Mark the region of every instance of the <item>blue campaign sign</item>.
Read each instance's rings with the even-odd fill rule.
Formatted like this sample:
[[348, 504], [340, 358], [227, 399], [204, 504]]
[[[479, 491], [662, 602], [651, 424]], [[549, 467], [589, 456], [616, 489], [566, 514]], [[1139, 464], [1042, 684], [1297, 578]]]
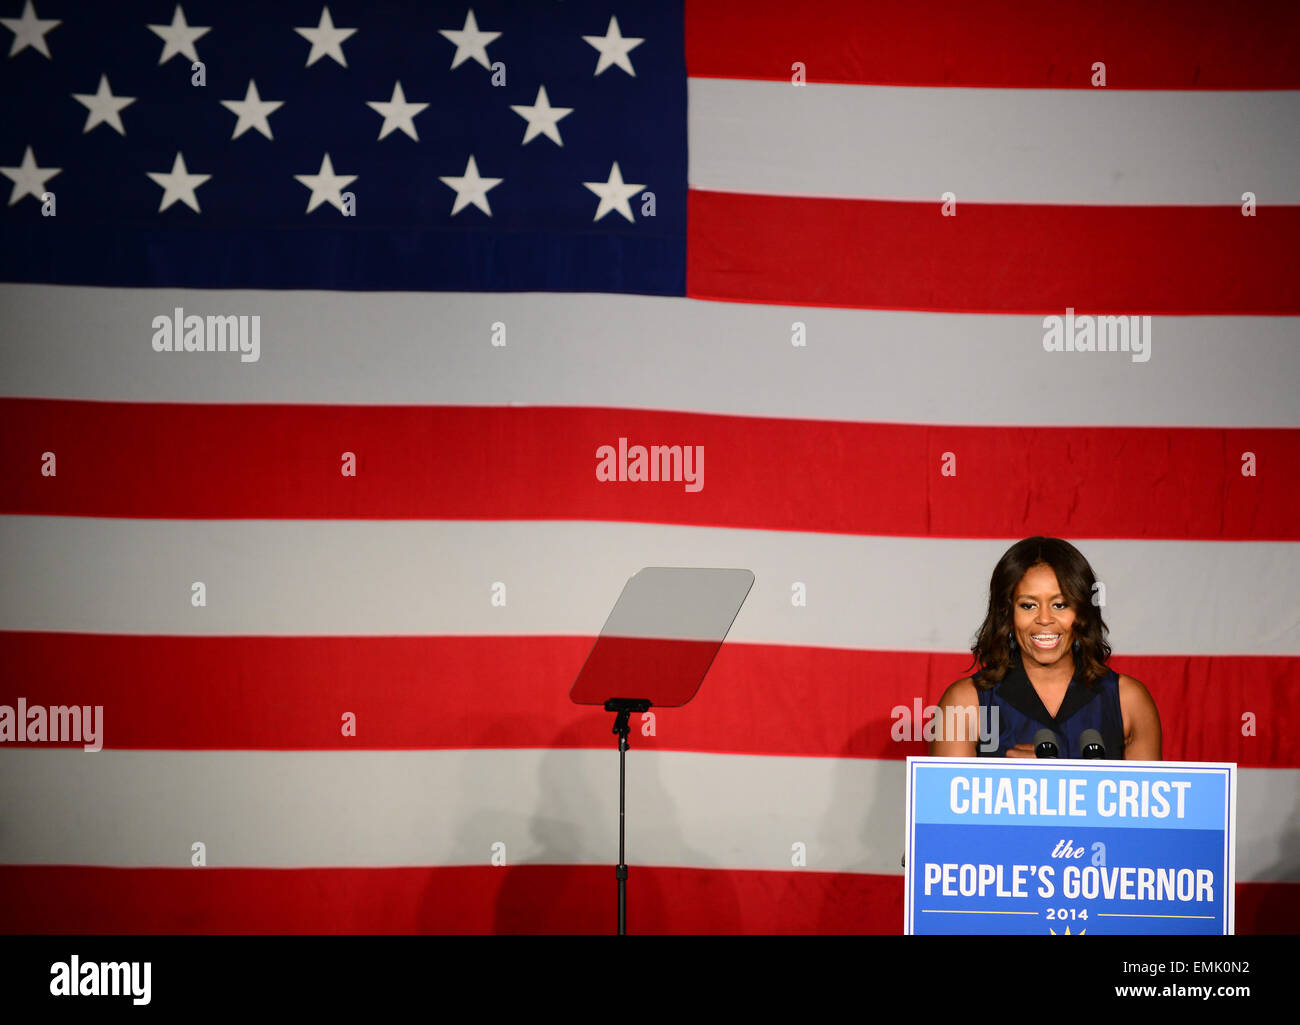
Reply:
[[1231, 934], [1234, 926], [1236, 764], [1119, 761], [911, 757], [907, 758], [905, 885], [905, 934]]

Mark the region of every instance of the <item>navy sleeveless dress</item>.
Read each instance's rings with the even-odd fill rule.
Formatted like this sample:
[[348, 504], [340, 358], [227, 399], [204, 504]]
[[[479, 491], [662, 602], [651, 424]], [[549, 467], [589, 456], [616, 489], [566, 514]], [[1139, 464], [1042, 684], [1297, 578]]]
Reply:
[[1056, 716], [1050, 716], [1025, 673], [1020, 655], [1016, 652], [1006, 676], [995, 687], [988, 689], [977, 688], [980, 705], [981, 725], [994, 707], [998, 710], [998, 748], [994, 751], [977, 750], [980, 756], [1004, 757], [1009, 748], [1022, 743], [1033, 743], [1035, 733], [1045, 727], [1055, 732], [1062, 742], [1061, 758], [1081, 758], [1080, 734], [1087, 729], [1097, 730], [1103, 738], [1107, 759], [1124, 759], [1124, 734], [1118, 687], [1118, 674], [1107, 666], [1107, 674], [1090, 686], [1083, 683], [1078, 674], [1072, 679]]

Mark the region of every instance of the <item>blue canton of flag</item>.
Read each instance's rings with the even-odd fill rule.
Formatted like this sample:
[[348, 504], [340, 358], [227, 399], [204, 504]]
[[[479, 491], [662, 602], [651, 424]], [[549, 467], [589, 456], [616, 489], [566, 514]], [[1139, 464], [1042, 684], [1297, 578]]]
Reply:
[[1, 189], [11, 183], [0, 268], [4, 280], [94, 285], [397, 290], [545, 290], [684, 294], [686, 239], [686, 82], [681, 4], [564, 2], [445, 4], [407, 3], [256, 3], [240, 0], [75, 5], [7, 3], [3, 24], [14, 34], [0, 73], [8, 112], [0, 137]]

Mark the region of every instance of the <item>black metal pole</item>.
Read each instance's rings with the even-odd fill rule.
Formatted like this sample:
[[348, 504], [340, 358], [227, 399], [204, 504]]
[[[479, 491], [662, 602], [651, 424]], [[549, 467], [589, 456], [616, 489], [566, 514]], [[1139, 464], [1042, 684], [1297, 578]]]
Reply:
[[626, 935], [626, 882], [628, 875], [628, 868], [625, 862], [625, 754], [629, 747], [627, 733], [623, 732], [619, 736], [620, 766], [619, 819], [619, 860], [616, 870], [618, 897], [618, 935]]
[[630, 715], [634, 713], [645, 713], [651, 706], [651, 701], [643, 699], [610, 698], [605, 702], [605, 709], [617, 713], [612, 732], [618, 735], [620, 760], [619, 805], [619, 859], [616, 868], [618, 895], [618, 935], [626, 935], [626, 883], [628, 876], [628, 867], [625, 861], [626, 762], [626, 753], [629, 749]]

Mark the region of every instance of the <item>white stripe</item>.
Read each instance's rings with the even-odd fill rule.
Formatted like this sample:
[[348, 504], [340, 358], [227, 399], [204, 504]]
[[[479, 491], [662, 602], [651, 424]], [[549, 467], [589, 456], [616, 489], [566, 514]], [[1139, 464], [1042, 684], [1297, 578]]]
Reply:
[[[413, 404], [595, 406], [865, 422], [1046, 425], [1295, 426], [1300, 420], [1293, 393], [1300, 374], [1300, 319], [1282, 317], [1153, 317], [1150, 361], [1136, 364], [1128, 353], [1046, 353], [1042, 317], [851, 310], [701, 302], [677, 298], [606, 295], [361, 293], [123, 289], [0, 284], [4, 342], [0, 346], [0, 394], [7, 396], [153, 402]], [[177, 308], [200, 315], [241, 314], [261, 316], [261, 359], [246, 364], [230, 353], [157, 353], [150, 348], [152, 318]], [[807, 346], [791, 346], [794, 323], [805, 325]], [[494, 323], [505, 325], [506, 347], [490, 344]]]
[[[730, 632], [735, 641], [889, 650], [964, 651], [985, 614], [989, 574], [1011, 541], [922, 539], [596, 522], [524, 521], [234, 521], [0, 516], [0, 546], [5, 584], [0, 590], [0, 628], [15, 630], [222, 635], [595, 635], [629, 577], [644, 566], [697, 566], [751, 569], [757, 579]], [[1295, 582], [1300, 576], [1298, 544], [1098, 540], [1079, 543], [1106, 588], [1105, 615], [1117, 653], [1300, 655], [1300, 629]], [[207, 607], [191, 607], [193, 581], [206, 584]], [[493, 582], [505, 584], [506, 607], [491, 605]], [[807, 587], [807, 607], [791, 604], [796, 582]]]
[[615, 638], [646, 638], [721, 643], [754, 582], [752, 574], [744, 570], [701, 567], [683, 568], [647, 567], [630, 578], [601, 630], [603, 636]]
[[[0, 863], [148, 867], [189, 867], [192, 843], [203, 842], [212, 867], [314, 867], [490, 864], [494, 843], [504, 843], [507, 864], [613, 864], [617, 859], [617, 752], [607, 749], [309, 752], [232, 752], [0, 750], [0, 801], [6, 828], [0, 831]], [[903, 761], [634, 751], [628, 755], [627, 847], [629, 864], [730, 869], [791, 870], [792, 844], [806, 845], [808, 870], [900, 875], [903, 838]], [[1238, 812], [1238, 880], [1300, 880], [1286, 833], [1300, 778], [1297, 770], [1241, 770]]]
[[865, 86], [693, 78], [689, 80], [689, 184], [694, 188], [767, 194], [933, 201], [937, 218], [940, 195], [951, 191], [961, 201], [1049, 204], [1166, 205], [1181, 204], [1240, 205], [1244, 191], [1253, 192], [1263, 206], [1300, 203], [1300, 133], [1300, 93], [1293, 91], [1208, 92]]

